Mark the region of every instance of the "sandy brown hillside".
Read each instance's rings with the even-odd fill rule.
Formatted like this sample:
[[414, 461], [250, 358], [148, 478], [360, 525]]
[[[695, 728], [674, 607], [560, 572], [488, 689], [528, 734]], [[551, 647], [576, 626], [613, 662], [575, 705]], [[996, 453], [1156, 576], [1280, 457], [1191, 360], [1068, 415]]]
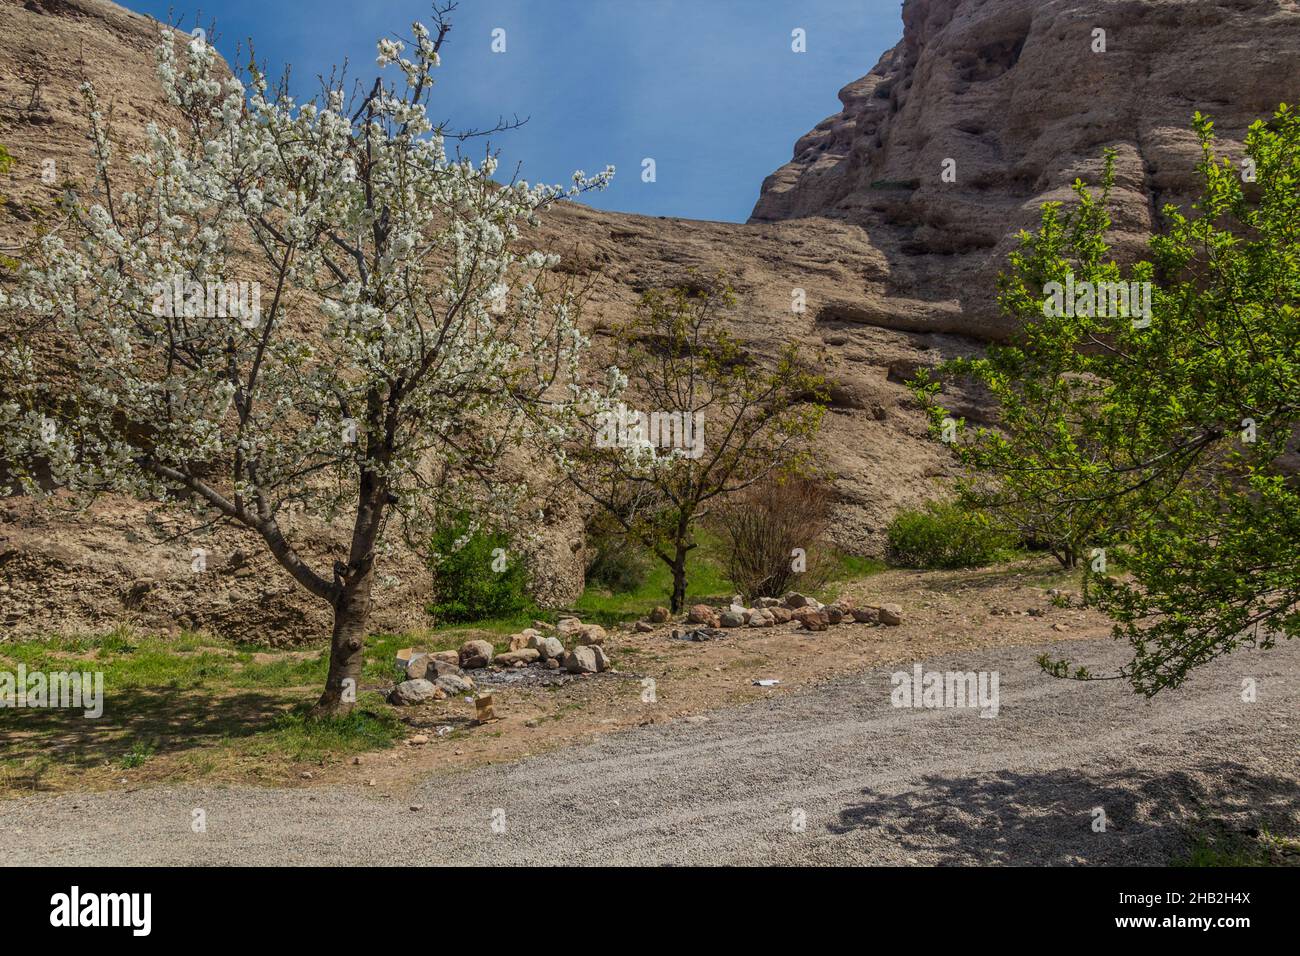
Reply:
[[[793, 161], [768, 179], [750, 224], [730, 224], [624, 215], [565, 204], [548, 215], [539, 241], [563, 253], [567, 269], [598, 276], [589, 320], [596, 331], [630, 310], [643, 290], [689, 281], [691, 272], [730, 271], [741, 298], [734, 325], [758, 362], [791, 339], [801, 342], [831, 384], [834, 409], [819, 444], [822, 463], [839, 476], [838, 543], [861, 553], [878, 553], [884, 524], [899, 507], [932, 496], [947, 467], [902, 384], [918, 366], [970, 352], [1005, 331], [990, 310], [994, 274], [1013, 231], [1031, 220], [1040, 201], [1060, 197], [1069, 181], [1094, 169], [1103, 145], [1121, 147], [1120, 239], [1139, 243], [1159, 202], [1182, 198], [1193, 159], [1187, 127], [1193, 109], [1212, 112], [1230, 136], [1282, 99], [1294, 98], [1300, 42], [1296, 4], [1279, 0], [907, 0], [904, 39], [872, 72], [840, 93], [845, 109], [799, 141]], [[135, 621], [149, 627], [206, 627], [231, 636], [276, 641], [311, 639], [325, 632], [325, 617], [254, 543], [232, 530], [202, 540], [222, 575], [191, 574], [190, 545], [152, 543], [168, 529], [142, 529], [140, 505], [106, 499], [89, 515], [37, 515], [30, 501], [11, 498], [0, 504], [0, 635]], [[89, 162], [74, 90], [83, 74], [114, 100], [118, 128], [129, 135], [151, 117], [166, 115], [152, 77], [156, 23], [103, 0], [0, 0], [0, 137], [18, 164], [1, 182], [0, 245], [12, 245], [60, 188], [41, 181], [42, 160], [54, 159], [60, 180], [84, 178]], [[574, 515], [557, 516], [542, 561], [548, 595], [563, 602], [580, 589], [581, 528]], [[376, 627], [406, 628], [421, 621], [422, 577], [409, 563], [389, 590], [377, 595]], [[1108, 28], [1109, 53], [1087, 51], [1094, 24]], [[939, 183], [940, 162], [958, 159], [958, 183]], [[790, 304], [797, 288], [806, 293], [806, 311], [793, 312]], [[320, 552], [338, 543], [330, 529], [320, 530]], [[958, 409], [978, 419], [982, 410], [968, 403]], [[35, 103], [30, 77], [43, 77]]]

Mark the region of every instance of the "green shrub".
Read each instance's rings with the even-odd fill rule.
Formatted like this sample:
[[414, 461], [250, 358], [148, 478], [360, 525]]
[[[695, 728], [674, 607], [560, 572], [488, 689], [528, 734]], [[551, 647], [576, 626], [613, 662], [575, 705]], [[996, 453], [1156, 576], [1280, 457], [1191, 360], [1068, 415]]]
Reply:
[[928, 569], [947, 569], [977, 567], [993, 563], [1007, 557], [1011, 544], [1009, 537], [993, 525], [987, 515], [965, 510], [955, 504], [932, 502], [921, 509], [904, 511], [897, 514], [887, 529], [887, 555], [891, 563], [905, 567]]
[[518, 615], [532, 606], [527, 590], [527, 573], [519, 555], [510, 549], [508, 535], [477, 530], [458, 548], [457, 543], [466, 536], [471, 524], [467, 516], [462, 515], [439, 526], [433, 535], [430, 566], [433, 577], [434, 599], [427, 609], [437, 623], [463, 623]]
[[613, 594], [627, 594], [637, 591], [645, 582], [650, 572], [649, 563], [639, 544], [618, 536], [607, 536], [588, 540], [589, 554], [585, 569], [585, 582], [587, 586], [605, 590]]

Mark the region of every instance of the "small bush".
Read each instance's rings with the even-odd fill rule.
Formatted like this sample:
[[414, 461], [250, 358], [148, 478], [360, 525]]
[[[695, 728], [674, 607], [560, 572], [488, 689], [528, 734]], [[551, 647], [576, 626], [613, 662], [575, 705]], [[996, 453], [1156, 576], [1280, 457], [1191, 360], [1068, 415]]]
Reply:
[[[463, 623], [519, 615], [533, 604], [527, 593], [527, 573], [518, 555], [510, 551], [508, 535], [478, 530], [469, 534], [471, 522], [463, 515], [439, 526], [431, 540], [433, 556], [430, 561], [435, 597], [428, 609], [436, 623]], [[496, 570], [504, 560], [504, 570]]]
[[987, 515], [966, 510], [955, 504], [931, 502], [921, 509], [904, 511], [897, 514], [887, 529], [887, 554], [891, 563], [904, 567], [926, 569], [951, 569], [977, 567], [993, 563], [1008, 556], [1011, 542], [1007, 535], [994, 526]]
[[[823, 539], [829, 520], [831, 493], [825, 485], [808, 479], [769, 481], [759, 483], [720, 509], [720, 526], [724, 543], [724, 557], [729, 580], [748, 601], [763, 596], [779, 596], [793, 589], [811, 592], [823, 587], [833, 570], [830, 548]], [[796, 549], [802, 554], [802, 569], [797, 562]]]
[[636, 591], [645, 583], [650, 570], [649, 563], [639, 546], [623, 537], [608, 536], [588, 540], [589, 555], [585, 569], [585, 582], [587, 586], [606, 590], [613, 594], [628, 594]]

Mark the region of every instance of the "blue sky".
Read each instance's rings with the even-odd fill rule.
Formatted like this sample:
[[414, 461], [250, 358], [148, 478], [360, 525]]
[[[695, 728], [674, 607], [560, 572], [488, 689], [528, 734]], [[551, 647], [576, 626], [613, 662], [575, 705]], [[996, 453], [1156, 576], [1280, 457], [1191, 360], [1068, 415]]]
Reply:
[[[900, 0], [461, 0], [443, 55], [432, 114], [458, 128], [493, 126], [499, 116], [530, 117], [526, 126], [493, 137], [505, 171], [522, 161], [522, 175], [531, 181], [567, 182], [575, 168], [593, 173], [612, 163], [619, 169], [611, 188], [586, 200], [596, 207], [656, 215], [736, 221], [747, 219], [765, 176], [789, 160], [796, 139], [838, 108], [837, 89], [866, 73], [901, 35]], [[374, 79], [375, 40], [382, 36], [408, 37], [411, 20], [429, 20], [429, 0], [315, 0], [311, 3], [264, 0], [125, 0], [126, 7], [189, 27], [217, 23], [217, 48], [230, 59], [248, 36], [276, 76], [285, 63], [292, 64], [298, 95], [312, 91], [316, 76], [347, 58], [351, 76]], [[807, 52], [791, 52], [791, 31], [805, 30]], [[656, 182], [642, 182], [642, 159], [655, 159]], [[491, 51], [495, 28], [505, 29], [505, 53]]]

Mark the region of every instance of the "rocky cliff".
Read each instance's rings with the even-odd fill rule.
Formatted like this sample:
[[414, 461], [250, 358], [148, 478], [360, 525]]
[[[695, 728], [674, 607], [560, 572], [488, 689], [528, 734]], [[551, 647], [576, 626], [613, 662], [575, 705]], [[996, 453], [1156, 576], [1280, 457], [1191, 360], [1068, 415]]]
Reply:
[[[793, 161], [768, 178], [749, 224], [729, 224], [606, 213], [565, 203], [548, 214], [536, 242], [563, 255], [563, 268], [594, 279], [589, 319], [599, 351], [602, 329], [631, 310], [643, 290], [693, 281], [692, 274], [728, 271], [741, 298], [732, 322], [756, 363], [797, 340], [830, 383], [833, 406], [818, 443], [818, 459], [838, 477], [837, 543], [859, 553], [880, 553], [883, 527], [897, 509], [935, 495], [949, 468], [902, 384], [920, 366], [976, 350], [1007, 332], [991, 305], [995, 274], [1017, 228], [1031, 224], [1042, 201], [1066, 197], [1071, 180], [1094, 173], [1105, 145], [1120, 149], [1117, 241], [1136, 249], [1164, 201], [1184, 201], [1197, 155], [1187, 127], [1194, 109], [1212, 113], [1229, 140], [1282, 100], [1294, 100], [1300, 55], [1300, 11], [1281, 0], [911, 0], [904, 4], [905, 37], [868, 75], [840, 91], [844, 109], [798, 142]], [[139, 504], [105, 498], [88, 514], [49, 513], [24, 499], [0, 501], [0, 635], [97, 627], [127, 620], [149, 628], [206, 628], [235, 637], [276, 642], [318, 639], [328, 632], [326, 615], [252, 542], [233, 529], [166, 543], [168, 527], [149, 525]], [[0, 0], [0, 137], [18, 164], [0, 183], [5, 231], [28, 229], [34, 208], [50, 202], [59, 189], [38, 177], [45, 158], [74, 177], [89, 169], [74, 90], [83, 73], [114, 98], [119, 127], [127, 134], [166, 110], [157, 98], [151, 54], [157, 24], [103, 0]], [[570, 600], [581, 586], [582, 526], [573, 514], [556, 515], [539, 566], [553, 600]], [[422, 574], [410, 561], [396, 567], [401, 582], [377, 595], [376, 626], [405, 629], [422, 623]], [[341, 547], [338, 531], [320, 527], [309, 534], [321, 557]], [[191, 547], [204, 547], [219, 575], [191, 573]], [[978, 419], [985, 413], [975, 398], [958, 398], [957, 409]], [[32, 107], [29, 75], [44, 75], [39, 106]], [[1093, 30], [1106, 30], [1106, 53], [1092, 53]], [[941, 180], [944, 159], [956, 159], [956, 182]], [[791, 308], [800, 290], [806, 307]]]
[[1096, 175], [1105, 146], [1118, 149], [1114, 241], [1129, 254], [1139, 250], [1164, 204], [1187, 202], [1200, 152], [1189, 123], [1195, 110], [1211, 115], [1230, 155], [1249, 123], [1300, 95], [1300, 6], [1292, 0], [908, 0], [903, 6], [904, 36], [867, 75], [840, 90], [842, 109], [797, 141], [792, 161], [766, 179], [750, 222], [763, 223], [813, 216], [828, 217], [862, 226], [885, 267], [863, 291], [873, 303], [864, 311], [842, 309], [841, 318], [914, 331], [940, 330], [993, 339], [1011, 331], [992, 300], [993, 279], [1019, 228], [1032, 226], [1044, 201], [1068, 199], [1071, 182]]

